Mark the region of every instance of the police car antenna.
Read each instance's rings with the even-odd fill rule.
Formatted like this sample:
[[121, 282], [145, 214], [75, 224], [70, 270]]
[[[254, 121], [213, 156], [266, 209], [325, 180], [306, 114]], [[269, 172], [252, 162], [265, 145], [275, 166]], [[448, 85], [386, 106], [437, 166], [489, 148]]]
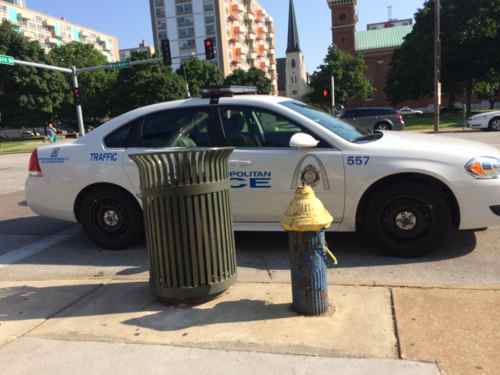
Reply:
[[220, 97], [233, 97], [239, 95], [254, 95], [258, 94], [256, 86], [240, 86], [232, 85], [234, 86], [220, 87], [215, 87], [211, 88], [203, 89], [201, 93], [202, 98], [207, 98], [211, 99], [210, 104], [218, 104]]

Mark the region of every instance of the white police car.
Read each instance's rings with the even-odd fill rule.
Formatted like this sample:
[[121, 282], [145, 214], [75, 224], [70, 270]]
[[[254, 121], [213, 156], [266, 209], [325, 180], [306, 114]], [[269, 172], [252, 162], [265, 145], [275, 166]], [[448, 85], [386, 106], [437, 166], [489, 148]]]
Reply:
[[117, 117], [71, 144], [40, 147], [31, 157], [26, 192], [29, 206], [40, 215], [81, 223], [90, 238], [104, 248], [121, 249], [133, 244], [144, 236], [138, 171], [128, 154], [174, 147], [234, 146], [235, 150], [230, 159], [233, 213], [236, 231], [278, 231], [280, 219], [293, 195], [295, 188], [303, 182], [312, 185], [336, 220], [331, 230], [349, 232], [358, 230], [389, 254], [404, 256], [422, 255], [437, 247], [452, 229], [469, 230], [500, 225], [500, 151], [482, 144], [428, 135], [393, 132], [363, 134], [354, 127], [298, 101], [280, 97], [248, 95], [224, 97], [228, 93], [216, 92], [209, 98], [198, 98], [158, 104], [138, 109]]

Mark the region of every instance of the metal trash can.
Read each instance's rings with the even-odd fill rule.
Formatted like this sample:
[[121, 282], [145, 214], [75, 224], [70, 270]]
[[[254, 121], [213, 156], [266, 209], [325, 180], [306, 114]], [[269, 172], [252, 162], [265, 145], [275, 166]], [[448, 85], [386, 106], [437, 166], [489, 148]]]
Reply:
[[140, 153], [129, 156], [138, 166], [139, 171], [144, 212], [147, 246], [150, 259], [150, 284], [153, 294], [161, 301], [170, 302], [205, 299], [223, 292], [235, 282], [237, 271], [230, 199], [230, 186], [228, 160], [233, 148], [199, 148], [197, 149], [175, 149], [166, 152]]

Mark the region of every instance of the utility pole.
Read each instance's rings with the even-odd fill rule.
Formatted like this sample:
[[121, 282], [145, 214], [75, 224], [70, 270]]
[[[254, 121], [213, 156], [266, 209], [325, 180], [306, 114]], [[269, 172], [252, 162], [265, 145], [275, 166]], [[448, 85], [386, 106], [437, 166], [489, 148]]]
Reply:
[[331, 101], [332, 115], [335, 116], [336, 114], [336, 107], [335, 88], [335, 78], [333, 74], [332, 73], [331, 80]]
[[83, 114], [81, 102], [81, 98], [79, 85], [78, 80], [77, 69], [74, 65], [72, 68], [73, 90], [77, 116], [78, 125], [79, 129], [80, 136], [84, 136], [85, 134], [85, 128], [83, 118]]
[[434, 0], [435, 12], [434, 42], [434, 92], [434, 109], [435, 113], [434, 120], [434, 131], [439, 133], [440, 121], [440, 115], [441, 93], [441, 35], [440, 37], [441, 30], [440, 7], [440, 0]]

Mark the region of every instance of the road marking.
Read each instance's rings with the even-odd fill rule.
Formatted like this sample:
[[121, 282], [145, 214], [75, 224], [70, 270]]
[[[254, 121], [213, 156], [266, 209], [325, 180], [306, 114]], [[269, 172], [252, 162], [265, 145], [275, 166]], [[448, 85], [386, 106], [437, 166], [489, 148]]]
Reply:
[[80, 226], [73, 226], [56, 234], [42, 239], [38, 241], [21, 248], [14, 250], [12, 250], [5, 254], [0, 257], [0, 269], [16, 263], [26, 258], [30, 257], [34, 255], [42, 252], [53, 246], [70, 238], [76, 234], [80, 231]]

